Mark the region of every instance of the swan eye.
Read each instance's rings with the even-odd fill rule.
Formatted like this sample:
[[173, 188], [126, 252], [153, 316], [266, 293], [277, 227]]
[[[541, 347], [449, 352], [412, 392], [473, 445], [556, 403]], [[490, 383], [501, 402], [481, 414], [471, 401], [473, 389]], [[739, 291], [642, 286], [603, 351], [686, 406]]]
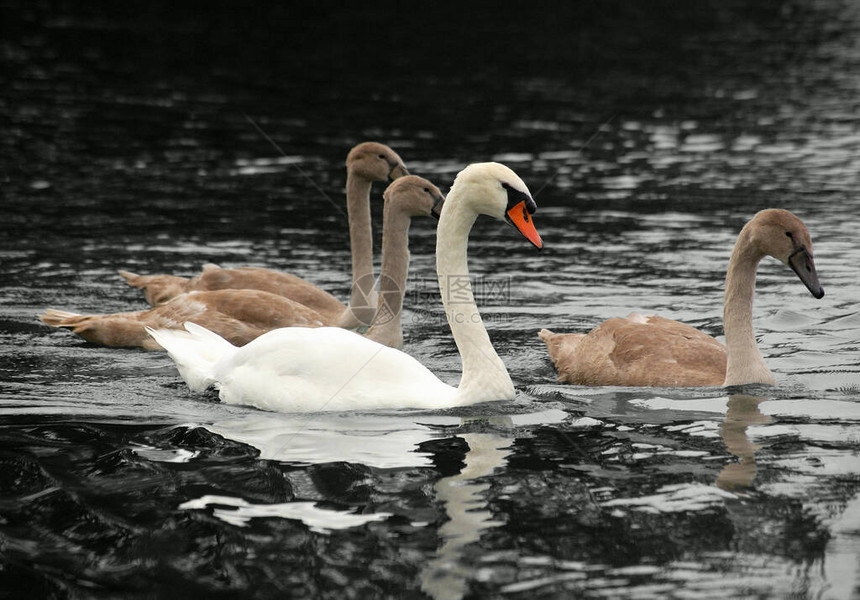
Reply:
[[429, 194], [430, 192], [429, 188], [425, 188], [427, 187], [423, 188], [423, 190], [424, 192]]
[[379, 156], [378, 154], [378, 158], [385, 160], [386, 158], [384, 154], [380, 154]]
[[792, 238], [793, 238], [793, 236], [792, 232], [788, 231], [786, 231], [785, 234], [787, 237]]

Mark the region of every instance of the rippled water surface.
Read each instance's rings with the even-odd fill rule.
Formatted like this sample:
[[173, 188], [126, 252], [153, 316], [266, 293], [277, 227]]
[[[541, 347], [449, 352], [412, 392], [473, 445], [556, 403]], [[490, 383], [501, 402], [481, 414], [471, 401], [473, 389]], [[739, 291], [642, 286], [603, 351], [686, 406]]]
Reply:
[[[651, 598], [852, 598], [860, 596], [860, 258], [856, 232], [860, 207], [860, 11], [854, 2], [578, 2], [517, 12], [431, 13], [430, 9], [367, 12], [364, 6], [295, 13], [296, 8], [214, 4], [81, 7], [5, 0], [2, 6], [0, 279], [0, 594], [10, 597]], [[206, 262], [288, 269], [345, 298], [349, 283], [348, 228], [342, 213], [346, 150], [367, 138], [391, 144], [412, 170], [445, 188], [467, 163], [494, 159], [510, 165], [527, 182], [540, 207], [534, 218], [547, 247], [539, 254], [505, 225], [481, 220], [471, 236], [470, 264], [490, 334], [518, 389], [517, 401], [451, 411], [296, 415], [263, 412], [190, 394], [165, 354], [100, 348], [39, 323], [35, 316], [47, 306], [91, 313], [143, 309], [142, 297], [119, 280], [115, 269], [192, 275]], [[754, 322], [760, 347], [778, 381], [777, 387], [723, 390], [586, 388], [558, 384], [537, 330], [586, 331], [604, 319], [637, 310], [677, 318], [721, 337], [723, 276], [734, 239], [747, 219], [766, 206], [790, 209], [808, 224], [825, 297], [816, 301], [788, 269], [769, 258], [759, 268]], [[415, 221], [403, 349], [454, 384], [460, 368], [435, 285], [433, 223]], [[381, 186], [373, 189], [377, 243], [381, 218]]]

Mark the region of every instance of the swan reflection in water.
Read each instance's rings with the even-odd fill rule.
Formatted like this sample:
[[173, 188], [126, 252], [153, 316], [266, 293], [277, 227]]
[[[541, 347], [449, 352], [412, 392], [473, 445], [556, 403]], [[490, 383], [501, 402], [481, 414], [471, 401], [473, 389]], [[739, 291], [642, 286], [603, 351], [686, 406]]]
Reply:
[[421, 589], [434, 598], [462, 598], [465, 594], [468, 580], [472, 572], [471, 566], [461, 560], [465, 548], [470, 544], [479, 540], [483, 531], [503, 523], [494, 520], [483, 493], [490, 487], [488, 483], [479, 483], [474, 480], [491, 474], [497, 468], [503, 466], [510, 452], [511, 438], [489, 433], [468, 433], [458, 435], [470, 446], [464, 458], [465, 467], [458, 474], [442, 478], [435, 485], [437, 498], [443, 502], [449, 520], [438, 529], [443, 541], [435, 556], [421, 574]]
[[[422, 590], [434, 598], [462, 598], [473, 572], [469, 561], [462, 560], [467, 547], [480, 539], [483, 532], [502, 523], [494, 520], [484, 495], [490, 484], [477, 481], [505, 464], [516, 435], [522, 435], [523, 427], [557, 424], [570, 419], [570, 414], [558, 408], [531, 413], [469, 417], [426, 414], [393, 415], [345, 413], [318, 413], [312, 416], [297, 414], [257, 413], [208, 425], [207, 429], [226, 438], [255, 447], [260, 459], [292, 463], [315, 464], [346, 462], [382, 469], [433, 467], [432, 455], [419, 449], [427, 441], [456, 437], [466, 442], [468, 448], [462, 459], [464, 466], [458, 473], [439, 479], [434, 486], [436, 499], [441, 502], [446, 520], [439, 530], [439, 547], [420, 575]], [[317, 532], [356, 526], [389, 517], [389, 513], [354, 514], [313, 506], [308, 502], [292, 502], [281, 505], [252, 505], [240, 499], [213, 496], [189, 500], [181, 508], [203, 509], [213, 505], [215, 517], [240, 526], [257, 517], [278, 517], [300, 520]], [[476, 424], [493, 432], [455, 431]]]
[[[725, 466], [716, 478], [716, 486], [728, 492], [740, 494], [752, 488], [758, 471], [755, 454], [764, 447], [750, 439], [750, 426], [774, 425], [780, 421], [761, 411], [762, 404], [768, 401], [764, 411], [779, 415], [808, 416], [812, 413], [822, 415], [829, 411], [833, 414], [841, 414], [855, 418], [860, 417], [860, 411], [856, 405], [851, 403], [840, 406], [819, 401], [823, 406], [809, 405], [808, 401], [778, 400], [766, 397], [741, 394], [729, 395], [726, 417], [719, 427], [720, 436], [728, 451], [740, 460]], [[796, 587], [822, 591], [826, 598], [853, 598], [860, 587], [860, 575], [857, 570], [860, 542], [857, 525], [860, 520], [860, 494], [854, 494], [852, 498], [847, 499], [842, 509], [822, 519], [820, 527], [827, 530], [828, 539], [821, 554], [813, 559], [810, 568], [798, 570]], [[727, 511], [738, 532], [756, 532], [763, 523], [756, 503], [747, 505], [744, 501], [731, 500], [726, 503]], [[850, 470], [856, 474], [856, 467]]]
[[719, 474], [716, 481], [717, 487], [730, 492], [741, 492], [751, 487], [756, 475], [755, 453], [762, 447], [751, 441], [747, 435], [748, 427], [752, 425], [765, 425], [774, 421], [770, 416], [762, 414], [758, 406], [768, 398], [741, 394], [734, 394], [729, 397], [725, 419], [719, 426], [720, 436], [729, 452], [741, 461], [726, 465]]

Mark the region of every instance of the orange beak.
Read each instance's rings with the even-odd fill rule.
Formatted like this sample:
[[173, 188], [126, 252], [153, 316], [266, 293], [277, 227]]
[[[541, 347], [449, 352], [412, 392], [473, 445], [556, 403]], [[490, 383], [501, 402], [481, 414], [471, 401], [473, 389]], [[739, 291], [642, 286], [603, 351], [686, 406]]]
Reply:
[[521, 201], [515, 205], [506, 213], [508, 221], [537, 248], [541, 249], [543, 244], [540, 236], [535, 228], [533, 221], [527, 210], [525, 201]]

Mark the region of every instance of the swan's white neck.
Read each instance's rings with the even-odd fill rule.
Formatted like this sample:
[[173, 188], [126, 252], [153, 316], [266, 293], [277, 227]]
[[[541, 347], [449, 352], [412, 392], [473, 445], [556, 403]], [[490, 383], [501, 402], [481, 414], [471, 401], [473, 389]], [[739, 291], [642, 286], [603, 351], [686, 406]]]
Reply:
[[372, 237], [370, 199], [371, 181], [354, 173], [351, 169], [347, 176], [347, 207], [349, 223], [352, 269], [352, 287], [348, 305], [338, 323], [340, 327], [353, 328], [369, 324], [374, 315], [375, 309], [372, 245]]
[[377, 309], [371, 326], [365, 336], [384, 345], [398, 348], [402, 347], [403, 340], [401, 320], [402, 305], [407, 282], [410, 257], [408, 246], [408, 240], [411, 218], [401, 210], [392, 209], [390, 203], [386, 203], [384, 211], [381, 269]]
[[458, 192], [455, 186], [449, 194], [438, 225], [436, 253], [439, 284], [447, 319], [462, 360], [462, 375], [455, 399], [455, 404], [462, 405], [494, 400], [513, 399], [515, 391], [506, 367], [493, 348], [474, 299], [467, 264], [468, 235], [477, 216], [477, 212], [456, 196]]
[[726, 337], [727, 363], [725, 386], [752, 383], [775, 384], [774, 377], [766, 365], [757, 345], [752, 324], [752, 311], [757, 267], [764, 254], [750, 243], [750, 236], [745, 227], [739, 236], [733, 251], [727, 272], [724, 302], [724, 329]]

